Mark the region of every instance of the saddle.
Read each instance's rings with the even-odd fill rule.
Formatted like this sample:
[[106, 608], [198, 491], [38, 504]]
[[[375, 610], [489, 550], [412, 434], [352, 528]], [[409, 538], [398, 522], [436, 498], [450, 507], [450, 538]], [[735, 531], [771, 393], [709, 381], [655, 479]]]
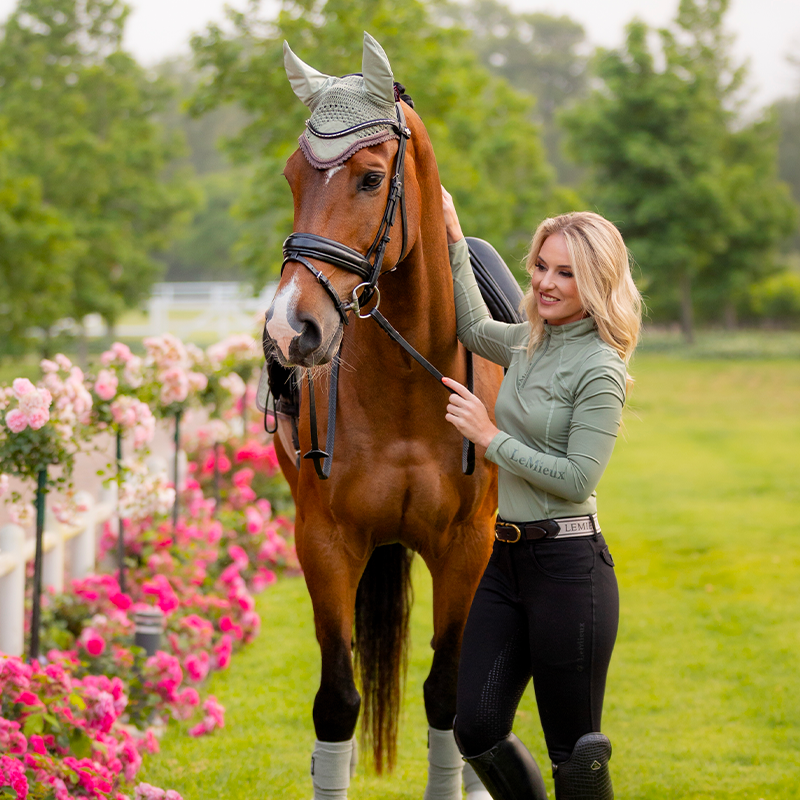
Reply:
[[[494, 247], [484, 240], [473, 237], [466, 237], [473, 271], [482, 296], [493, 319], [513, 324], [522, 322], [526, 319], [519, 309], [523, 296], [521, 288], [508, 267]], [[295, 369], [284, 367], [276, 359], [267, 359], [262, 371], [256, 402], [258, 409], [265, 414], [265, 429], [270, 433], [275, 433], [278, 417], [287, 418], [291, 424], [293, 450], [297, 453], [297, 463], [299, 469], [300, 451], [298, 432], [298, 421], [300, 413], [300, 389]], [[270, 395], [273, 400], [275, 421], [273, 427], [267, 427], [267, 409]]]

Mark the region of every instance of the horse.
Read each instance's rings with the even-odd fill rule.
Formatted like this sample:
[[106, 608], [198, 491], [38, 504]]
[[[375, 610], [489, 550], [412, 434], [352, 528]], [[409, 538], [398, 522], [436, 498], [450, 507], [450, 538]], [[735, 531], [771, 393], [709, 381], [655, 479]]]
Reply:
[[[411, 557], [419, 553], [431, 573], [433, 588], [433, 659], [423, 690], [430, 737], [454, 728], [457, 669], [462, 635], [471, 601], [492, 547], [497, 490], [497, 469], [478, 453], [472, 474], [465, 474], [460, 434], [444, 419], [449, 392], [419, 365], [424, 361], [464, 384], [468, 379], [468, 354], [456, 338], [456, 320], [438, 171], [431, 141], [417, 112], [397, 93], [389, 62], [380, 45], [365, 32], [362, 73], [339, 79], [316, 72], [284, 45], [284, 63], [295, 94], [314, 111], [299, 148], [289, 157], [284, 172], [294, 199], [294, 232], [284, 247], [284, 266], [273, 302], [266, 313], [265, 354], [295, 374], [302, 412], [296, 420], [277, 413], [276, 452], [296, 505], [296, 549], [310, 596], [321, 657], [321, 677], [312, 712], [317, 741], [311, 764], [316, 797], [346, 797], [357, 718], [363, 701], [363, 731], [378, 773], [395, 765], [397, 725], [409, 623]], [[473, 372], [475, 394], [492, 410], [502, 376], [501, 368], [476, 357]], [[444, 790], [431, 753], [426, 798], [461, 799], [460, 761], [454, 743], [445, 749], [459, 774]], [[374, 322], [376, 303], [398, 337], [386, 335]], [[354, 89], [353, 106], [342, 110], [346, 89]], [[329, 452], [319, 448], [317, 426]]]

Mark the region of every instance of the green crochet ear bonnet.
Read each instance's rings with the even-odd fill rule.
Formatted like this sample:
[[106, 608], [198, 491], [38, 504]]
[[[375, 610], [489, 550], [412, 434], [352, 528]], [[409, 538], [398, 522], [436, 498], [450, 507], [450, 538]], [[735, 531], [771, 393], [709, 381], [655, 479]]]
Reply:
[[[348, 75], [341, 78], [322, 74], [301, 61], [284, 41], [284, 65], [294, 93], [312, 112], [305, 131], [299, 138], [299, 145], [308, 161], [317, 169], [326, 169], [342, 164], [359, 149], [399, 137], [394, 127], [397, 123], [393, 74], [387, 56], [378, 42], [365, 31], [362, 62], [362, 75]], [[349, 132], [350, 129], [372, 121], [377, 123]]]

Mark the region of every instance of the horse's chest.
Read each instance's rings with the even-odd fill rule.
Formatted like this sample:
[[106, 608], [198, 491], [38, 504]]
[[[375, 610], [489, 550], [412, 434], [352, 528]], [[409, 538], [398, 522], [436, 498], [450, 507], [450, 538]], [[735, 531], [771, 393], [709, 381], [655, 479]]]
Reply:
[[446, 449], [411, 440], [376, 449], [369, 455], [364, 454], [341, 470], [331, 488], [330, 502], [338, 520], [351, 527], [376, 531], [400, 541], [421, 528], [441, 526], [458, 514], [464, 499], [464, 487], [455, 485], [464, 481], [460, 468], [461, 448], [456, 446], [450, 454]]

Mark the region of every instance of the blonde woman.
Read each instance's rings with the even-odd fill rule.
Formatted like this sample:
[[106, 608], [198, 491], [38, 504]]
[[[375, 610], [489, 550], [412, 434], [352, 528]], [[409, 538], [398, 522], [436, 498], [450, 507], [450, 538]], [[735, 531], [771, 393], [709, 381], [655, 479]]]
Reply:
[[499, 465], [498, 518], [493, 552], [472, 604], [461, 651], [455, 732], [459, 748], [495, 800], [545, 800], [546, 793], [541, 773], [530, 753], [511, 731], [517, 706], [531, 677], [554, 776], [557, 800], [609, 800], [614, 797], [608, 766], [612, 745], [600, 731], [606, 676], [617, 632], [619, 605], [614, 563], [600, 530], [595, 489], [612, 454], [629, 380], [626, 367], [639, 336], [641, 299], [631, 277], [627, 250], [617, 228], [597, 213], [575, 212], [544, 220], [534, 234], [526, 264], [531, 281], [525, 300], [526, 323], [511, 325], [491, 320], [473, 276], [467, 248], [450, 195], [442, 190], [458, 318], [458, 336], [467, 348], [507, 368], [495, 407], [496, 426], [480, 400], [450, 378], [444, 381], [452, 391], [446, 417], [462, 434], [486, 449], [486, 458]]

